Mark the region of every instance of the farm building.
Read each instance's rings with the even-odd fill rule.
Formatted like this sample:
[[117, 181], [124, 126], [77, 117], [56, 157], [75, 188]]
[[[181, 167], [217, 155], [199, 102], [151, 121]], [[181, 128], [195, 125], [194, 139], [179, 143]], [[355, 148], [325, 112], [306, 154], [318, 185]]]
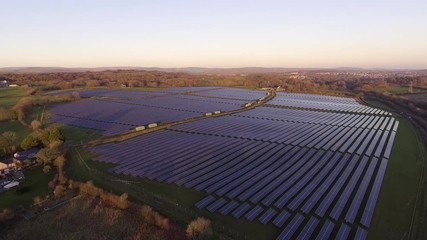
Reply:
[[0, 161], [0, 171], [7, 169], [15, 168], [22, 163], [27, 160], [34, 160], [36, 157], [37, 152], [38, 154], [39, 149], [37, 148], [34, 148], [19, 152], [18, 152], [13, 155], [13, 158], [8, 158], [2, 161]]

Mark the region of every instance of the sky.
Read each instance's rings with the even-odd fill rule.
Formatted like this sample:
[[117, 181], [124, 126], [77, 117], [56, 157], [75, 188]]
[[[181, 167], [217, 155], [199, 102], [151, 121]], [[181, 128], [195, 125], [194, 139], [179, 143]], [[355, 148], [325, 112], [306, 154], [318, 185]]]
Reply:
[[321, 67], [408, 68], [427, 68], [427, 1], [423, 0], [322, 0], [260, 0], [256, 1], [216, 0], [55, 0], [48, 1], [27, 0], [0, 0], [0, 67], [56, 66], [67, 67], [101, 67], [124, 66], [158, 67]]

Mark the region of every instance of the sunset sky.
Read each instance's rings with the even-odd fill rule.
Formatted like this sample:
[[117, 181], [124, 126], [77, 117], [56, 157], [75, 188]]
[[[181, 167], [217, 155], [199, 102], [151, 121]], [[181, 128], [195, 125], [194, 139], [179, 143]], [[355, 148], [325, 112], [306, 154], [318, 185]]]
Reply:
[[394, 0], [369, 0], [282, 1], [190, 0], [175, 1], [157, 0], [132, 1], [126, 0], [58, 0], [46, 1], [0, 0], [0, 67], [43, 66], [86, 67], [115, 66], [168, 67], [241, 67], [248, 66], [271, 67], [355, 67], [378, 68], [427, 68], [427, 1], [417, 0], [398, 1]]

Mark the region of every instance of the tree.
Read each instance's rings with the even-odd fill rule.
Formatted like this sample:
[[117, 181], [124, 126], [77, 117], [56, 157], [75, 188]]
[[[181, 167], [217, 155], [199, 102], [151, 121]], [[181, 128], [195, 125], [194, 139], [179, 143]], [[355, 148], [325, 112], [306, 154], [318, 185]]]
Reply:
[[66, 138], [64, 136], [58, 127], [53, 127], [48, 130], [49, 132], [49, 142], [51, 143], [57, 141], [62, 141]]
[[145, 223], [149, 225], [154, 225], [160, 227], [160, 228], [168, 230], [170, 227], [169, 223], [169, 219], [163, 217], [158, 213], [151, 208], [151, 207], [144, 205], [141, 209], [141, 213], [144, 223]]
[[40, 140], [31, 135], [29, 135], [20, 143], [21, 148], [25, 149], [25, 150], [36, 147], [41, 144]]
[[197, 219], [190, 222], [186, 230], [187, 236], [193, 239], [200, 240], [208, 239], [212, 236], [211, 221], [204, 218], [197, 218]]
[[44, 174], [45, 173], [49, 173], [51, 170], [51, 169], [50, 165], [45, 165], [43, 169]]
[[87, 80], [86, 86], [89, 87], [97, 87], [101, 85], [100, 81], [96, 80], [89, 80], [88, 82]]
[[12, 209], [8, 208], [3, 209], [0, 213], [0, 223], [5, 222], [14, 218], [15, 217], [15, 213]]
[[58, 168], [58, 172], [59, 172], [61, 176], [63, 172], [63, 168], [65, 164], [65, 159], [63, 155], [62, 155], [58, 157], [54, 160], [53, 165], [57, 167]]
[[58, 127], [50, 127], [46, 129], [41, 133], [40, 139], [45, 146], [48, 146], [50, 143], [58, 141], [62, 142], [65, 138], [62, 133]]
[[42, 199], [40, 196], [37, 196], [33, 198], [33, 205], [38, 206], [40, 206], [41, 205], [43, 200]]
[[57, 198], [61, 197], [64, 193], [66, 189], [65, 186], [61, 185], [57, 185], [54, 190], [53, 192], [55, 197]]
[[58, 150], [54, 149], [47, 148], [43, 148], [37, 153], [36, 157], [38, 162], [46, 165], [47, 164], [52, 164], [52, 163], [60, 154]]
[[38, 121], [37, 120], [34, 120], [31, 122], [31, 126], [33, 130], [38, 129], [40, 128], [42, 124]]
[[7, 154], [13, 153], [16, 149], [16, 133], [11, 131], [6, 131], [8, 132], [4, 132], [0, 137], [0, 146], [4, 147], [3, 148], [4, 153]]
[[119, 198], [117, 202], [117, 207], [121, 209], [127, 209], [129, 205], [128, 201], [127, 198], [128, 200], [128, 195], [127, 193], [123, 193]]
[[79, 185], [80, 193], [80, 194], [85, 195], [85, 194], [90, 196], [95, 197], [99, 196], [100, 192], [100, 188], [99, 190], [96, 186], [95, 187], [92, 181], [89, 181], [85, 183]]

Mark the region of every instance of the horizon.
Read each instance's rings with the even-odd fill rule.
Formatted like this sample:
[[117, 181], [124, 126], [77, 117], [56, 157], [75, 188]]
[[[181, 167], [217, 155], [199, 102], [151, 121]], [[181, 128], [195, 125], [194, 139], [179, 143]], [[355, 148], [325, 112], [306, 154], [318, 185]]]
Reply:
[[21, 2], [15, 1], [0, 3], [0, 8], [9, 10], [2, 15], [2, 35], [0, 39], [0, 67], [24, 67], [103, 68], [150, 66], [148, 68], [243, 68], [247, 67], [272, 68], [309, 68], [320, 69], [353, 68], [399, 70], [403, 69], [418, 70], [427, 69], [427, 34], [420, 23], [427, 22], [427, 17], [424, 13], [427, 8], [427, 2], [412, 0], [408, 2], [376, 0], [345, 4], [331, 0], [324, 2], [309, 1], [294, 3], [284, 3], [280, 1], [255, 2], [221, 1], [210, 3], [195, 1], [176, 2], [170, 1], [149, 2], [123, 1], [97, 1], [81, 1], [66, 2], [48, 1]]
[[96, 66], [92, 67], [78, 66], [74, 67], [56, 66], [5, 66], [7, 67], [0, 66], [0, 70], [3, 69], [14, 69], [18, 70], [31, 69], [66, 69], [70, 70], [77, 69], [102, 69], [109, 70], [113, 69], [118, 70], [134, 70], [157, 69], [161, 70], [176, 69], [207, 69], [213, 70], [217, 69], [221, 70], [244, 69], [263, 69], [302, 70], [340, 70], [344, 71], [348, 70], [373, 71], [423, 71], [427, 70], [427, 67], [415, 68], [398, 68], [376, 67], [369, 68], [369, 67], [348, 66], [334, 67], [285, 67], [267, 66], [263, 67], [259, 66], [253, 66], [231, 67], [209, 67], [189, 66], [175, 67], [143, 66]]

